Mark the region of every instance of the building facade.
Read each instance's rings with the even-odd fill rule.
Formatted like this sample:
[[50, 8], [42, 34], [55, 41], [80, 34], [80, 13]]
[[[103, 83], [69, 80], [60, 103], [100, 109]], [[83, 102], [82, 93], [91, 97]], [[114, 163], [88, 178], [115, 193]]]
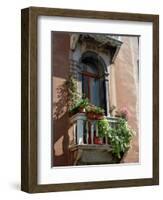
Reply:
[[[77, 81], [77, 89], [79, 94], [84, 95], [88, 98], [92, 104], [102, 107], [105, 111], [105, 116], [110, 120], [115, 121], [111, 116], [111, 109], [114, 105], [117, 108], [127, 107], [130, 114], [128, 121], [129, 124], [136, 133], [131, 142], [131, 148], [125, 153], [120, 161], [122, 163], [134, 163], [139, 162], [139, 38], [135, 36], [116, 36], [93, 34], [68, 33], [60, 32], [52, 32], [52, 82], [53, 124], [52, 158], [54, 166], [63, 166], [81, 164], [103, 164], [105, 159], [105, 164], [117, 162], [108, 155], [109, 148], [106, 138], [103, 145], [94, 144], [91, 133], [96, 134], [96, 130], [93, 132], [92, 130], [97, 128], [93, 125], [85, 124], [87, 120], [85, 114], [70, 116], [67, 107], [67, 98], [65, 89], [63, 86], [71, 73]], [[83, 135], [90, 130], [88, 137]]]

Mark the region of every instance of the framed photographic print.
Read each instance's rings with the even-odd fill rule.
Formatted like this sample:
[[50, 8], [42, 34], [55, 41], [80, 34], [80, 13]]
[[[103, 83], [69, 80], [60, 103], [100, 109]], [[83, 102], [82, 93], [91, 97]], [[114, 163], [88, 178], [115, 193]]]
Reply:
[[159, 185], [159, 19], [159, 15], [91, 11], [48, 8], [31, 7], [22, 9], [21, 16], [22, 22], [21, 45], [22, 51], [21, 57], [22, 61], [22, 86], [21, 91], [22, 95], [21, 152], [21, 186], [22, 190], [30, 193], [75, 190], [154, 185]]

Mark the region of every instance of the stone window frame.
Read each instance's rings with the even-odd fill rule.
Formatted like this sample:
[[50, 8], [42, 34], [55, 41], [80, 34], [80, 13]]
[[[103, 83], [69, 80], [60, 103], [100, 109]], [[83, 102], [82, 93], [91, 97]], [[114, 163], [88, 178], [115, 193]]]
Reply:
[[[104, 86], [104, 96], [106, 116], [110, 115], [109, 114], [109, 75], [108, 68], [104, 60], [98, 53], [91, 50], [87, 50], [83, 52], [79, 60], [79, 62], [78, 67], [79, 65], [78, 73], [81, 73], [81, 65], [83, 64], [82, 62], [83, 58], [88, 57], [92, 59], [94, 59], [100, 63], [100, 66], [104, 69], [100, 69], [102, 72], [103, 73], [99, 76], [103, 76]], [[79, 82], [79, 79], [78, 80]]]

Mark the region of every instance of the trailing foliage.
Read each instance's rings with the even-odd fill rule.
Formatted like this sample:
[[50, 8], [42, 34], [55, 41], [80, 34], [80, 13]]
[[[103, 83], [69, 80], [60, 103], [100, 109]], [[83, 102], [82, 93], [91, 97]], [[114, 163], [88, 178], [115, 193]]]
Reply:
[[109, 134], [110, 128], [108, 120], [105, 118], [101, 120], [100, 119], [97, 123], [98, 127], [98, 133], [100, 137], [108, 136]]
[[80, 98], [80, 96], [78, 92], [77, 91], [77, 82], [75, 78], [74, 79], [73, 75], [70, 75], [66, 81], [65, 84], [67, 91], [68, 109], [69, 111], [75, 107]]
[[130, 146], [130, 142], [133, 136], [134, 132], [129, 126], [127, 121], [124, 119], [120, 118], [117, 123], [116, 128], [111, 128], [110, 126], [110, 130], [108, 132], [108, 138], [109, 136], [110, 143], [112, 147], [112, 152], [116, 157], [121, 158], [121, 154], [125, 152]]

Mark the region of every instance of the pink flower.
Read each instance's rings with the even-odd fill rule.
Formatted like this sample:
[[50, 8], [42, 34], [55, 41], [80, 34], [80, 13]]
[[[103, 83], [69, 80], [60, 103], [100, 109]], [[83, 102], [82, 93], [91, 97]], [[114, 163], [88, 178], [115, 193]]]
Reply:
[[124, 106], [117, 111], [116, 112], [118, 116], [123, 118], [127, 120], [129, 119], [130, 115], [130, 113], [127, 107], [128, 106]]
[[129, 116], [130, 118], [130, 113], [127, 107], [125, 106], [121, 108], [120, 111], [121, 116], [127, 120], [128, 120]]

